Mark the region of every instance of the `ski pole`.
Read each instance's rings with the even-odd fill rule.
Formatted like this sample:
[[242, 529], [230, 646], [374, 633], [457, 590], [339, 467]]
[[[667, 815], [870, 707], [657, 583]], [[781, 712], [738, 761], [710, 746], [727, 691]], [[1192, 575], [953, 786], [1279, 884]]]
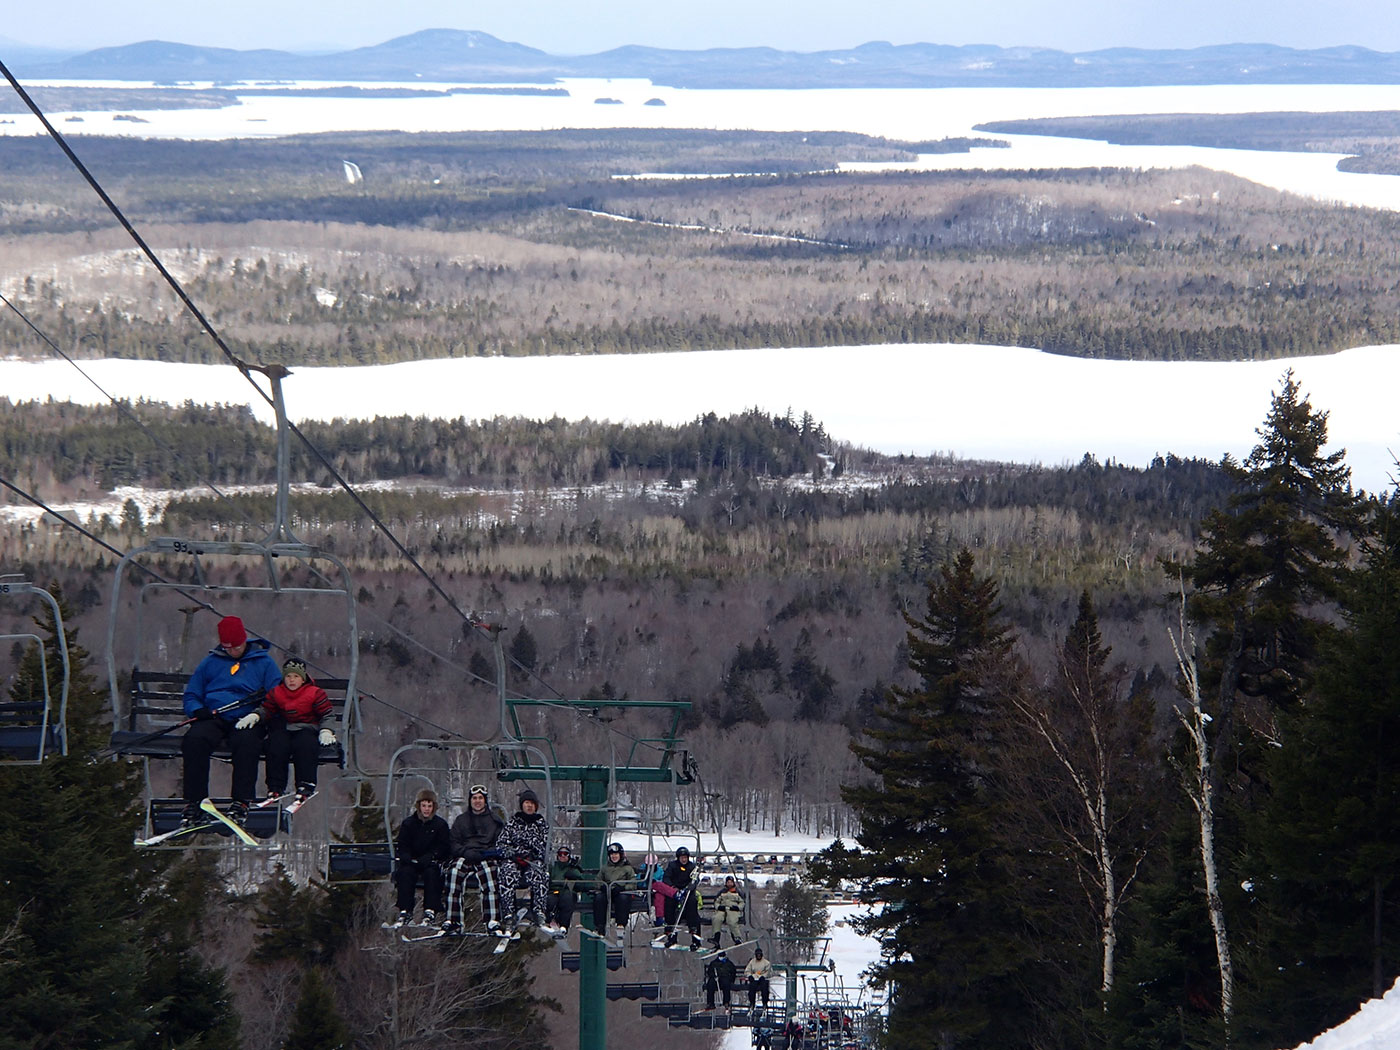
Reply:
[[[178, 729], [186, 727], [199, 720], [198, 716], [191, 716], [181, 721], [148, 734], [133, 741], [128, 742], [122, 745], [122, 750], [141, 746]], [[261, 689], [247, 697], [230, 703], [213, 710], [213, 715], [218, 715], [263, 698], [266, 693], [266, 689]], [[118, 748], [109, 746], [103, 753], [117, 753]]]

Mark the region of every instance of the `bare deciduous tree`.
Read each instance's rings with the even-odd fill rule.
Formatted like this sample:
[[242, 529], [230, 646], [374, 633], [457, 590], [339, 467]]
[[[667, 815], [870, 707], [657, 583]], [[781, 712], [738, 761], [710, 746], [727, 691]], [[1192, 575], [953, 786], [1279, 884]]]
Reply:
[[1200, 852], [1204, 875], [1206, 901], [1215, 941], [1220, 976], [1222, 1017], [1228, 1028], [1233, 1012], [1234, 974], [1223, 902], [1219, 890], [1219, 876], [1215, 850], [1214, 806], [1215, 781], [1208, 728], [1212, 720], [1203, 703], [1195, 657], [1196, 641], [1187, 624], [1185, 595], [1183, 591], [1178, 632], [1170, 635], [1184, 687], [1186, 703], [1176, 708], [1176, 714], [1187, 735], [1190, 765], [1181, 767], [1183, 784], [1198, 816]]

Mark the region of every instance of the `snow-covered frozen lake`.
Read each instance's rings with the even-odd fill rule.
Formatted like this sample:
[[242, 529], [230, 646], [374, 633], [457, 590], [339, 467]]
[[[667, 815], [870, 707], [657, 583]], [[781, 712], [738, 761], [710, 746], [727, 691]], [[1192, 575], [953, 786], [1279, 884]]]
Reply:
[[[779, 90], [691, 90], [622, 79], [560, 81], [569, 96], [454, 95], [402, 98], [306, 98], [248, 95], [237, 105], [218, 110], [140, 110], [141, 123], [115, 119], [118, 111], [50, 113], [50, 118], [67, 137], [94, 134], [160, 138], [219, 139], [362, 130], [445, 131], [628, 127], [849, 131], [913, 141], [978, 135], [975, 124], [999, 120], [1102, 114], [1368, 111], [1400, 109], [1400, 85], [1248, 85], [1117, 88], [971, 88]], [[1338, 155], [1159, 146], [1119, 146], [1095, 141], [1036, 136], [997, 136], [1011, 147], [923, 157], [913, 167], [1012, 169], [1099, 166], [1138, 168], [1200, 166], [1233, 173], [1268, 186], [1322, 199], [1393, 209], [1400, 208], [1400, 177], [1337, 172]], [[23, 113], [0, 127], [2, 135], [42, 134], [37, 118]], [[361, 85], [444, 90], [459, 85], [418, 83]], [[54, 86], [152, 86], [148, 84], [51, 81]], [[849, 171], [890, 166], [850, 164]], [[618, 100], [618, 104], [596, 105], [600, 96]]]
[[[1011, 347], [918, 344], [851, 347], [756, 349], [640, 355], [454, 359], [375, 366], [296, 369], [282, 387], [293, 420], [401, 415], [473, 419], [510, 416], [682, 424], [710, 411], [723, 415], [757, 407], [774, 414], [810, 412], [835, 439], [890, 453], [949, 453], [964, 457], [1055, 466], [1079, 461], [1086, 454], [1144, 467], [1158, 454], [1211, 458], [1247, 455], [1285, 369], [1291, 368], [1316, 409], [1329, 411], [1331, 448], [1346, 447], [1355, 484], [1374, 492], [1389, 488], [1400, 439], [1392, 395], [1400, 386], [1400, 346], [1359, 348], [1328, 356], [1244, 363], [1169, 363], [1084, 360]], [[272, 422], [269, 405], [229, 366], [91, 360], [82, 367], [107, 393], [121, 398], [249, 404], [264, 421]], [[107, 398], [66, 362], [0, 360], [0, 394], [14, 400], [55, 399], [100, 405]]]

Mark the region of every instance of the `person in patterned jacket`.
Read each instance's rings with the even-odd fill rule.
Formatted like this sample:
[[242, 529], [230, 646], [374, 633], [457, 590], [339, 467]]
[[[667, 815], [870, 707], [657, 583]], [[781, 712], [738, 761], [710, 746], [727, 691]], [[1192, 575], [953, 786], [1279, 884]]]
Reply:
[[509, 917], [515, 910], [515, 890], [523, 881], [531, 891], [531, 921], [538, 926], [544, 926], [544, 908], [549, 895], [549, 882], [545, 859], [548, 854], [549, 824], [539, 809], [539, 800], [531, 789], [527, 788], [519, 794], [519, 809], [500, 832], [496, 843], [501, 855], [500, 868], [500, 893], [503, 912]]
[[310, 678], [305, 661], [292, 656], [283, 665], [283, 681], [272, 689], [256, 716], [267, 723], [267, 738], [265, 748], [265, 781], [269, 799], [279, 798], [285, 793], [288, 781], [288, 761], [295, 763], [297, 797], [302, 801], [316, 792], [319, 747], [333, 745], [336, 739], [333, 731], [321, 725], [334, 708], [325, 691]]

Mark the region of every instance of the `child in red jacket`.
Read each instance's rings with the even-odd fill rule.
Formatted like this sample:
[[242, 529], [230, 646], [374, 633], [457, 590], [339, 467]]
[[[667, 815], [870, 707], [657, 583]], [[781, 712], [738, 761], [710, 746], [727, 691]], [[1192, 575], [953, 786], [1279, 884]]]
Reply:
[[337, 741], [331, 729], [321, 727], [322, 720], [334, 709], [326, 693], [309, 678], [305, 662], [293, 656], [283, 664], [283, 681], [269, 692], [260, 712], [269, 725], [266, 747], [266, 783], [269, 799], [281, 796], [286, 791], [289, 759], [295, 764], [297, 801], [303, 801], [316, 791], [319, 747], [332, 745]]

